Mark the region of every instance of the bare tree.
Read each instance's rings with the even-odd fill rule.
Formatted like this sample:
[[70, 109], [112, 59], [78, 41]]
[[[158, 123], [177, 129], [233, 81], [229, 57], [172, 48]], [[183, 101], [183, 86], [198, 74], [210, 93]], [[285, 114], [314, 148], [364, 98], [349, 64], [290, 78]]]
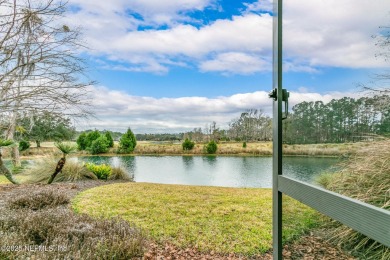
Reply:
[[[80, 42], [80, 28], [72, 28], [60, 22], [65, 12], [65, 2], [50, 0], [35, 1], [31, 0], [18, 1], [14, 0], [0, 0], [1, 13], [0, 21], [0, 118], [1, 123], [8, 119], [8, 127], [4, 134], [6, 139], [14, 139], [17, 119], [20, 111], [32, 114], [40, 113], [44, 110], [73, 116], [89, 116], [87, 103], [88, 99], [87, 90], [89, 85], [93, 84], [85, 74], [85, 62], [78, 56], [80, 49], [84, 47]], [[13, 150], [13, 158], [16, 165], [20, 163], [16, 146]]]
[[[390, 95], [390, 70], [388, 69], [381, 73], [374, 75], [374, 80], [369, 84], [363, 84], [360, 86], [364, 89], [374, 93], [376, 95]], [[390, 60], [390, 26], [382, 26], [381, 29], [382, 33], [379, 35], [373, 37], [377, 40], [376, 45], [379, 46], [381, 51], [376, 54], [377, 58], [383, 59], [388, 63]]]

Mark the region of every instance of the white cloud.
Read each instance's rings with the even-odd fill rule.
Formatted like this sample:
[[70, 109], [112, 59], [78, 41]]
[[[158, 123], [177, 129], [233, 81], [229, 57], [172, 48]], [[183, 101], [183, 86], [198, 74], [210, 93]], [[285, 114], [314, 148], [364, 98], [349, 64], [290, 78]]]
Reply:
[[383, 67], [387, 65], [384, 62], [376, 59], [375, 54], [379, 51], [372, 36], [379, 32], [379, 26], [388, 24], [390, 5], [390, 1], [381, 1], [359, 0], [361, 1], [347, 0], [342, 1], [334, 0], [323, 1], [319, 0], [313, 1], [298, 0], [294, 1], [286, 1], [284, 5], [284, 37], [286, 58], [293, 60], [298, 60], [312, 66], [325, 66], [355, 68], [364, 68]]
[[[86, 125], [79, 125], [79, 129], [94, 128], [103, 129], [107, 128], [118, 131], [124, 131], [130, 126], [136, 133], [167, 132], [174, 132], [189, 131], [196, 127], [203, 127], [208, 123], [216, 121], [219, 126], [226, 129], [230, 121], [234, 118], [238, 117], [244, 110], [253, 108], [262, 109], [266, 114], [271, 115], [272, 107], [272, 101], [268, 97], [268, 93], [264, 91], [260, 91], [249, 93], [236, 94], [231, 96], [222, 96], [213, 98], [199, 97], [157, 98], [149, 97], [133, 96], [123, 92], [111, 90], [103, 87], [91, 87], [91, 91], [97, 119], [91, 119]], [[336, 92], [324, 94], [305, 92], [292, 92], [290, 95], [290, 110], [293, 105], [303, 101], [307, 102], [321, 100], [328, 103], [332, 98], [340, 98], [345, 96], [358, 97], [358, 94], [349, 92]]]
[[197, 10], [202, 10], [207, 7], [213, 7], [215, 0], [163, 0], [165, 1], [157, 0], [115, 0], [107, 1], [85, 0], [70, 0], [69, 2], [71, 5], [80, 9], [76, 16], [82, 18], [83, 20], [88, 19], [94, 16], [102, 17], [103, 21], [114, 16], [117, 18], [127, 16], [133, 16], [139, 18], [136, 22], [137, 25], [157, 25], [166, 24], [170, 25], [176, 23], [176, 21], [185, 20], [189, 19], [182, 13]]
[[246, 10], [248, 12], [255, 12], [264, 11], [269, 12], [273, 11], [273, 1], [271, 0], [260, 0], [257, 2], [251, 3], [247, 3], [243, 4], [247, 7]]
[[[238, 68], [242, 63], [242, 59], [237, 59], [236, 63], [231, 59], [224, 58], [225, 53], [239, 53], [253, 57], [258, 62], [271, 59], [272, 18], [269, 14], [258, 15], [253, 12], [271, 11], [271, 1], [263, 0], [250, 4], [246, 4], [247, 9], [241, 15], [198, 27], [181, 22], [192, 19], [186, 12], [193, 10], [205, 10], [205, 8], [216, 8], [216, 1], [208, 0], [161, 1], [157, 0], [137, 0], [133, 1], [117, 0], [111, 1], [71, 0], [72, 4], [82, 8], [68, 17], [68, 22], [74, 25], [81, 22], [86, 29], [85, 37], [91, 49], [90, 54], [126, 63], [131, 71], [142, 71], [164, 73], [175, 63], [190, 63], [204, 71], [208, 69], [215, 71], [234, 73], [229, 68]], [[315, 72], [322, 67], [371, 68], [388, 66], [384, 61], [375, 58], [375, 54], [379, 52], [372, 37], [380, 32], [379, 26], [388, 24], [390, 1], [354, 0], [327, 0], [296, 0], [284, 2], [284, 43], [287, 68], [291, 71]], [[167, 29], [152, 29], [144, 31], [137, 31], [138, 25], [169, 25]], [[139, 13], [143, 19], [132, 17], [132, 13]], [[214, 69], [225, 65], [226, 70]], [[259, 66], [266, 71], [268, 66]], [[241, 69], [236, 73], [244, 73]]]
[[255, 55], [250, 55], [245, 53], [235, 52], [228, 52], [219, 54], [214, 59], [201, 62], [200, 67], [201, 71], [217, 71], [222, 72], [226, 74], [252, 74], [256, 72], [267, 71], [271, 71], [272, 65], [270, 61], [263, 60]]

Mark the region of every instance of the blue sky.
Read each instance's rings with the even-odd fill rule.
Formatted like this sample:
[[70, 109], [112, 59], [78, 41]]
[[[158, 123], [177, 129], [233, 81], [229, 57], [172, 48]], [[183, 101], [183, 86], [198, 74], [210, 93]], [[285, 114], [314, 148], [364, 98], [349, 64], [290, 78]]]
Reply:
[[[266, 94], [272, 87], [272, 1], [191, 0], [118, 0], [106, 1], [84, 0], [69, 0], [69, 11], [64, 19], [72, 26], [82, 26], [84, 33], [83, 39], [90, 48], [81, 54], [87, 61], [90, 68], [90, 77], [98, 81], [92, 88], [96, 117], [85, 124], [78, 125], [78, 129], [93, 128], [123, 131], [129, 126], [137, 133], [150, 132], [177, 132], [186, 131], [216, 121], [220, 127], [226, 128], [230, 120], [248, 108], [259, 108], [269, 115], [271, 104]], [[390, 2], [366, 0], [325, 1], [317, 0], [285, 1], [284, 22], [284, 84], [291, 92], [291, 102], [322, 100], [326, 102], [334, 98], [359, 95], [358, 83], [367, 83], [372, 75], [388, 68], [388, 63], [374, 55], [379, 52], [375, 44], [381, 36], [380, 26], [388, 25], [390, 21]]]

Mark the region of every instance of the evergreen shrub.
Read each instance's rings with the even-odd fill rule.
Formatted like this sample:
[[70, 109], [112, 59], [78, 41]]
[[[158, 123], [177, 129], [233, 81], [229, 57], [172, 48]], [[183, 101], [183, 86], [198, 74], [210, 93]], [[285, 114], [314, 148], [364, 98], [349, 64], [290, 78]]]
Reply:
[[214, 140], [210, 141], [210, 142], [206, 144], [205, 149], [208, 154], [215, 154], [217, 150], [217, 143]]
[[129, 153], [133, 152], [137, 144], [135, 136], [131, 129], [129, 128], [125, 134], [124, 133], [120, 139], [118, 152], [121, 153]]
[[187, 138], [186, 138], [184, 142], [183, 141], [182, 146], [183, 150], [192, 150], [194, 148], [195, 144], [196, 143], [192, 141]]

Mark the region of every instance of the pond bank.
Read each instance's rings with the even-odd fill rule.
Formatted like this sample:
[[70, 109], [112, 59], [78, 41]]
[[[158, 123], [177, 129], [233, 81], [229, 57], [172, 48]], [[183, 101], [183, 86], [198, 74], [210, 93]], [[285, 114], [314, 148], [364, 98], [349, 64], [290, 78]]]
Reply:
[[[355, 153], [363, 147], [374, 144], [374, 142], [359, 142], [355, 143], [325, 144], [295, 144], [293, 145], [283, 144], [283, 153], [287, 156], [305, 156], [328, 157], [345, 157]], [[132, 155], [205, 155], [203, 143], [197, 143], [191, 151], [183, 151], [181, 143], [156, 143], [141, 141], [137, 145]], [[216, 155], [258, 156], [272, 156], [272, 142], [256, 142], [248, 143], [245, 149], [242, 142], [220, 142], [218, 145], [218, 149]], [[53, 142], [44, 142], [40, 148], [32, 147], [21, 153], [23, 158], [31, 158], [36, 156], [55, 155], [61, 156], [61, 153], [54, 147]], [[119, 155], [116, 152], [118, 145], [116, 142], [115, 145], [108, 153], [98, 155], [107, 156]], [[87, 151], [80, 151], [72, 155], [79, 156], [85, 156], [89, 154]], [[3, 153], [5, 158], [9, 157], [9, 153], [8, 149], [4, 149]]]

